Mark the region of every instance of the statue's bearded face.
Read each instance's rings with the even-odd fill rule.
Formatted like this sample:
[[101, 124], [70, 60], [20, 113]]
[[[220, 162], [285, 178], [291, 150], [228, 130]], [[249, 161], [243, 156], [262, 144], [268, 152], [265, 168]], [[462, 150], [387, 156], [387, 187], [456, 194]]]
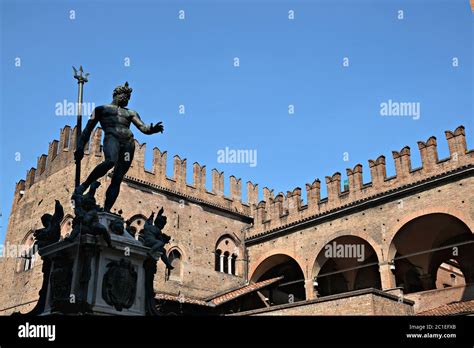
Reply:
[[126, 93], [120, 93], [115, 96], [115, 100], [116, 99], [118, 105], [121, 107], [126, 107], [128, 104], [129, 99], [130, 101], [130, 94]]
[[125, 107], [127, 106], [131, 96], [133, 89], [129, 87], [128, 82], [127, 82], [122, 86], [118, 86], [114, 89], [113, 94], [114, 104], [115, 104], [121, 107]]

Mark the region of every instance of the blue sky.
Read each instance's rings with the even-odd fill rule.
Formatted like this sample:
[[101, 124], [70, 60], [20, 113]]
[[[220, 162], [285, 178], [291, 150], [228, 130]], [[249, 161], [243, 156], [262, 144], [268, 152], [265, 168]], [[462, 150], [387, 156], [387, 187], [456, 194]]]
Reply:
[[[395, 174], [391, 151], [409, 145], [412, 149], [412, 162], [415, 167], [421, 165], [416, 141], [436, 135], [441, 159], [449, 155], [443, 132], [465, 124], [468, 137], [468, 147], [472, 147], [473, 113], [473, 19], [468, 0], [357, 1], [353, 0], [293, 1], [138, 1], [129, 2], [111, 1], [21, 1], [1, 0], [0, 153], [1, 241], [5, 233], [15, 185], [47, 150], [49, 141], [58, 138], [61, 126], [75, 124], [75, 116], [55, 116], [55, 103], [77, 100], [77, 89], [70, 66], [82, 64], [91, 75], [85, 90], [85, 101], [99, 105], [110, 102], [113, 88], [127, 80], [134, 90], [129, 106], [138, 111], [145, 122], [164, 121], [164, 135], [146, 136], [135, 130], [137, 140], [147, 143], [147, 167], [151, 166], [152, 147], [168, 151], [168, 175], [172, 173], [172, 155], [177, 154], [188, 159], [188, 182], [192, 175], [191, 164], [196, 161], [207, 166], [210, 189], [210, 170], [215, 167], [225, 172], [227, 193], [230, 174], [242, 178], [244, 192], [246, 180], [284, 192], [312, 181], [340, 171], [345, 179], [345, 169], [361, 162], [364, 166], [364, 180], [371, 181], [367, 161], [383, 154], [387, 157], [388, 176]], [[421, 118], [380, 116], [380, 104], [389, 100], [420, 103]], [[217, 151], [224, 148], [257, 150], [257, 165], [217, 163]], [[178, 19], [179, 10], [185, 10], [185, 20]], [[294, 20], [288, 20], [288, 10], [294, 10]], [[294, 105], [295, 114], [288, 114], [288, 105]], [[240, 67], [234, 67], [234, 57], [240, 58]], [[349, 66], [343, 67], [343, 57], [349, 58]], [[179, 105], [185, 105], [185, 114], [179, 114]], [[459, 66], [453, 67], [453, 57], [458, 58]], [[15, 161], [15, 153], [21, 153], [21, 161]], [[15, 66], [16, 58], [21, 58], [21, 66]], [[123, 64], [128, 56], [131, 66]], [[398, 19], [400, 9], [405, 19]], [[70, 19], [72, 9], [76, 19]]]

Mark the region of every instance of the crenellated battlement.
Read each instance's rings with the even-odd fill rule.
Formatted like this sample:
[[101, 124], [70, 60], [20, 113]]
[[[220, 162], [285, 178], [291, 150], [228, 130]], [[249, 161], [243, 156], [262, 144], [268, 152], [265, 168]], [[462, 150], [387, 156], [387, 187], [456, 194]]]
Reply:
[[352, 169], [347, 167], [346, 172], [348, 185], [345, 190], [341, 192], [341, 173], [337, 172], [330, 176], [325, 177], [327, 189], [327, 198], [321, 198], [321, 182], [318, 178], [310, 184], [306, 184], [307, 205], [302, 204], [300, 187], [284, 195], [280, 193], [274, 198], [264, 191], [264, 200], [257, 205], [254, 226], [249, 237], [293, 223], [311, 216], [321, 215], [349, 205], [378, 196], [383, 193], [412, 184], [467, 166], [474, 165], [474, 150], [467, 150], [464, 127], [460, 126], [453, 132], [445, 131], [450, 153], [449, 158], [438, 160], [437, 143], [435, 136], [429, 138], [424, 142], [419, 140], [418, 145], [422, 163], [422, 168], [412, 169], [410, 147], [406, 146], [399, 151], [392, 151], [396, 174], [392, 177], [387, 177], [386, 168], [386, 158], [382, 155], [374, 160], [368, 160], [370, 170], [371, 182], [363, 183], [363, 164], [356, 164]]
[[[464, 127], [460, 126], [454, 131], [445, 131], [450, 153], [449, 158], [438, 160], [437, 141], [433, 135], [424, 142], [418, 140], [418, 146], [421, 156], [422, 168], [413, 169], [411, 163], [410, 147], [406, 146], [399, 151], [392, 151], [396, 175], [387, 178], [385, 156], [381, 155], [377, 159], [368, 161], [371, 179], [367, 184], [363, 182], [363, 164], [357, 164], [352, 168], [347, 168], [346, 173], [348, 185], [341, 191], [342, 174], [338, 172], [326, 177], [327, 197], [321, 199], [321, 181], [317, 179], [305, 186], [307, 203], [303, 204], [301, 187], [297, 187], [285, 194], [281, 192], [275, 196], [274, 190], [264, 187], [262, 193], [263, 199], [259, 201], [259, 186], [250, 181], [246, 183], [247, 197], [246, 203], [242, 198], [242, 180], [232, 175], [228, 179], [229, 195], [224, 194], [224, 172], [212, 168], [211, 175], [212, 187], [209, 192], [206, 188], [206, 166], [194, 162], [192, 167], [193, 173], [193, 183], [186, 182], [187, 161], [176, 154], [173, 158], [173, 177], [166, 176], [167, 152], [154, 147], [153, 151], [152, 170], [145, 169], [146, 144], [141, 144], [136, 141], [136, 152], [130, 169], [126, 176], [143, 184], [148, 184], [161, 189], [215, 205], [233, 212], [254, 217], [254, 225], [249, 236], [312, 216], [329, 212], [356, 202], [369, 199], [373, 196], [467, 166], [474, 164], [474, 150], [467, 150]], [[36, 168], [30, 168], [25, 179], [18, 182], [15, 192], [17, 200], [36, 183], [66, 167], [74, 165], [73, 153], [75, 149], [76, 129], [66, 126], [60, 132], [60, 138], [49, 143], [48, 155], [43, 154], [38, 159]], [[91, 167], [103, 160], [101, 145], [102, 129], [96, 127], [85, 149], [84, 166]]]

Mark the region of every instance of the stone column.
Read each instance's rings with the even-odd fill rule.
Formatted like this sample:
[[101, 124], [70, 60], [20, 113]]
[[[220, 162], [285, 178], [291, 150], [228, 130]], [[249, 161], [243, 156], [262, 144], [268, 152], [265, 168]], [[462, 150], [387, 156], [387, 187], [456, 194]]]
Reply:
[[224, 256], [222, 253], [220, 256], [220, 265], [219, 270], [220, 272], [224, 272]]
[[230, 254], [227, 259], [228, 265], [228, 274], [232, 274], [232, 257]]
[[395, 276], [390, 268], [391, 266], [389, 263], [385, 264], [379, 265], [379, 269], [381, 281], [382, 290], [392, 289], [396, 287], [396, 283]]
[[306, 279], [305, 282], [305, 290], [306, 300], [311, 300], [317, 298], [317, 292], [314, 288], [313, 282], [315, 281], [312, 279]]

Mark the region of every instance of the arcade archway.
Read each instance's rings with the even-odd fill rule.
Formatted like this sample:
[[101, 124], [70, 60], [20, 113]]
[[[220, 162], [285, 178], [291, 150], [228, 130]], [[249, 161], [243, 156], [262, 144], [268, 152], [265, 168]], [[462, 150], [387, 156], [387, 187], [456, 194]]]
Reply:
[[359, 237], [351, 235], [343, 235], [332, 240], [324, 246], [317, 256], [313, 269], [313, 275], [315, 275], [315, 288], [318, 297], [326, 296], [351, 291], [367, 288], [372, 288], [381, 289], [381, 284], [377, 254], [371, 245], [365, 240]]
[[[390, 248], [390, 256], [393, 261], [396, 285], [403, 288], [405, 293], [410, 293], [429, 290], [441, 287], [440, 282], [436, 286], [438, 277], [445, 277], [447, 272], [458, 276], [457, 284], [470, 283], [474, 281], [474, 269], [472, 259], [474, 252], [474, 238], [468, 226], [459, 219], [451, 215], [443, 213], [434, 213], [418, 217], [405, 224], [396, 234], [392, 241]], [[445, 286], [454, 286], [448, 282], [444, 281]]]
[[298, 263], [290, 256], [283, 254], [275, 254], [263, 260], [255, 270], [251, 278], [254, 283], [279, 277], [283, 277], [283, 279], [273, 286], [267, 288], [262, 290], [262, 294], [269, 305], [274, 305], [283, 304], [305, 300], [304, 274]]

